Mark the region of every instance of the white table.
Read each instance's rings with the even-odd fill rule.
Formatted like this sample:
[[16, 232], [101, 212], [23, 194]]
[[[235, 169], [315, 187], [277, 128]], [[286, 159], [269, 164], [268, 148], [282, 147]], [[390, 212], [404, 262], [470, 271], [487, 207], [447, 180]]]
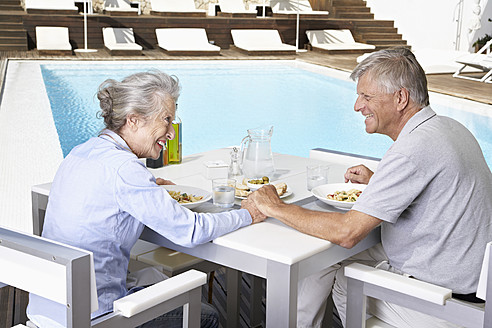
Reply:
[[[262, 223], [248, 226], [218, 238], [211, 242], [192, 248], [183, 247], [172, 243], [150, 229], [145, 229], [141, 238], [150, 242], [188, 254], [266, 279], [266, 327], [296, 327], [297, 305], [297, 285], [299, 280], [377, 244], [380, 240], [379, 230], [375, 230], [352, 249], [346, 249], [330, 242], [301, 233], [273, 218], [269, 218]], [[322, 211], [336, 211], [336, 209], [317, 200], [306, 189], [306, 164], [322, 161], [288, 155], [274, 154], [274, 161], [277, 174], [272, 180], [285, 181], [293, 194], [285, 199], [286, 202]], [[203, 162], [214, 160], [223, 160], [228, 162], [230, 149], [220, 149], [187, 156], [180, 165], [173, 165], [150, 170], [155, 176], [170, 179], [178, 184], [194, 186], [211, 191], [211, 181], [205, 178]], [[32, 187], [33, 203], [33, 215], [37, 215], [45, 209], [50, 183]], [[346, 166], [338, 164], [330, 164], [329, 182], [342, 182]], [[214, 212], [221, 211], [209, 202], [196, 208], [195, 211]], [[228, 327], [236, 326], [239, 321], [230, 322], [228, 307]], [[233, 313], [239, 309], [233, 309]]]

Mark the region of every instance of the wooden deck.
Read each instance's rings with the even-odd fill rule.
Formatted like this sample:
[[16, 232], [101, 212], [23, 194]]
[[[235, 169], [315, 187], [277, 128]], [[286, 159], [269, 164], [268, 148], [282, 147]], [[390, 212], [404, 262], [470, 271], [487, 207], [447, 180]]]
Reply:
[[[113, 61], [136, 60], [241, 60], [284, 59], [299, 60], [319, 65], [346, 71], [351, 71], [356, 65], [357, 54], [345, 54], [329, 55], [311, 51], [299, 53], [298, 55], [269, 56], [251, 56], [232, 49], [222, 49], [220, 56], [178, 56], [170, 55], [159, 49], [154, 49], [144, 50], [142, 56], [111, 56], [106, 49], [99, 49], [94, 53], [75, 53], [69, 56], [58, 56], [40, 55], [37, 50], [21, 51], [0, 51], [0, 86], [4, 76], [2, 68], [6, 59], [49, 60], [109, 60]], [[431, 91], [476, 101], [488, 104], [492, 104], [492, 84], [453, 78], [451, 74], [432, 74], [427, 76], [429, 89]]]

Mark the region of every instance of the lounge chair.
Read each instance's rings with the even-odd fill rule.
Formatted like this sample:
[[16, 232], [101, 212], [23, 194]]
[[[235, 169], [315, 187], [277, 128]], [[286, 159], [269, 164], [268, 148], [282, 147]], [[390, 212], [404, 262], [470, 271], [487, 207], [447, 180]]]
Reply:
[[72, 55], [72, 47], [69, 41], [69, 31], [68, 27], [50, 27], [42, 26], [44, 27], [36, 26], [36, 47], [40, 54], [59, 55]]
[[[246, 10], [243, 0], [219, 0], [220, 11], [218, 14], [219, 16], [236, 17], [257, 17], [257, 9], [252, 9]], [[250, 5], [250, 9], [251, 7], [254, 5]]]
[[116, 16], [131, 16], [138, 15], [138, 8], [135, 8], [131, 7], [129, 0], [105, 0], [104, 5], [104, 13], [109, 15]]
[[118, 28], [106, 27], [102, 29], [103, 33], [103, 38], [105, 47], [107, 48], [111, 55], [142, 55], [142, 46], [138, 45], [135, 41], [134, 33], [132, 28]]
[[313, 10], [309, 1], [310, 0], [270, 0], [270, 6], [272, 9], [273, 17], [287, 17], [291, 18], [296, 16], [298, 12], [304, 18], [327, 18], [329, 11], [317, 11]]
[[[463, 65], [453, 75], [453, 77], [461, 78], [481, 82], [492, 83], [492, 53], [490, 48], [492, 47], [492, 40], [489, 40], [477, 53], [464, 55], [455, 61]], [[462, 74], [464, 69], [470, 67], [477, 69], [481, 72], [486, 73], [480, 77], [470, 75], [466, 75]]]
[[30, 14], [55, 14], [70, 15], [74, 15], [78, 14], [78, 9], [75, 5], [74, 0], [25, 0], [25, 4], [26, 12]]
[[196, 9], [194, 0], [151, 0], [151, 14], [155, 15], [164, 16], [184, 16], [201, 17], [205, 17], [208, 11], [204, 10]]
[[283, 43], [278, 30], [261, 30], [247, 29], [245, 30], [231, 30], [232, 37], [234, 45], [236, 48], [250, 55], [285, 55], [290, 54], [295, 56], [297, 47]]
[[357, 52], [370, 50], [374, 50], [375, 46], [373, 45], [361, 43], [355, 41], [350, 30], [346, 29], [328, 29], [324, 30], [307, 30], [306, 34], [313, 50], [330, 52], [334, 51], [338, 52], [342, 51], [347, 52]]
[[220, 47], [213, 45], [209, 43], [205, 29], [201, 28], [162, 28], [160, 29], [156, 29], [156, 35], [159, 47], [165, 50], [169, 55], [220, 55]]

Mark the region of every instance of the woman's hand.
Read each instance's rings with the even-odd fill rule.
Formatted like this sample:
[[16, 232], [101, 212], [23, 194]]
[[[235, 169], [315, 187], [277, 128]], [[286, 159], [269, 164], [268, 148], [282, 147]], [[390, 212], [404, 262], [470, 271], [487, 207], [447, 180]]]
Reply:
[[345, 181], [346, 182], [358, 183], [363, 184], [368, 184], [371, 178], [374, 173], [364, 165], [358, 165], [348, 169], [344, 175]]
[[156, 181], [157, 184], [160, 185], [175, 185], [175, 183], [171, 182], [173, 181], [163, 179], [161, 178], [157, 178]]

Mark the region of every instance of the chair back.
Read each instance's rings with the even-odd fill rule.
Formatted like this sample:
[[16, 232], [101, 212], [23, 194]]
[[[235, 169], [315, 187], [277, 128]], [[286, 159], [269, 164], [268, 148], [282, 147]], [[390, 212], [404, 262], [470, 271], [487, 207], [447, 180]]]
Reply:
[[171, 45], [174, 47], [182, 47], [187, 48], [191, 46], [196, 46], [206, 44], [208, 44], [208, 38], [205, 29], [201, 28], [165, 28], [161, 29], [156, 29], [156, 35], [158, 43], [161, 46]]
[[310, 43], [315, 46], [322, 44], [351, 44], [355, 43], [355, 41], [350, 30], [346, 29], [328, 29], [324, 30], [316, 30], [306, 31], [307, 36]]
[[117, 28], [107, 27], [103, 29], [103, 37], [105, 45], [120, 44], [131, 44], [135, 43], [135, 39], [133, 31], [133, 28]]
[[247, 29], [243, 30], [231, 30], [231, 34], [233, 39], [234, 45], [239, 47], [260, 46], [274, 46], [281, 45], [282, 41], [278, 30], [260, 30]]
[[66, 306], [67, 327], [90, 327], [90, 313], [97, 310], [98, 306], [97, 299], [97, 294], [92, 254], [86, 251], [36, 236], [15, 231], [0, 227], [0, 282], [35, 294]]
[[221, 11], [228, 12], [238, 12], [245, 11], [246, 9], [243, 0], [219, 0], [219, 4]]
[[40, 26], [36, 26], [36, 43], [37, 49], [63, 49], [68, 48], [68, 50], [71, 50], [71, 46], [69, 42], [69, 31], [68, 27], [56, 27]]

